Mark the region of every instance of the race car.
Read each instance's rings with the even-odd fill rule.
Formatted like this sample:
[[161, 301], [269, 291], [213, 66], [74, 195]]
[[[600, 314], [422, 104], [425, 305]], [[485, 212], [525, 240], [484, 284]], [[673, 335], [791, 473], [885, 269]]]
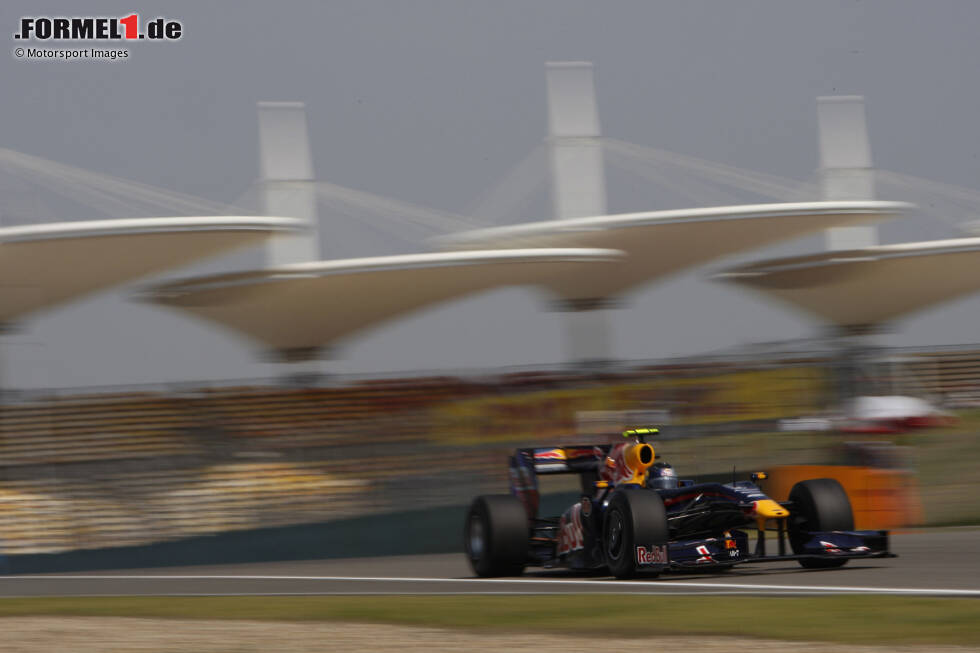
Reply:
[[[617, 444], [527, 448], [518, 449], [510, 459], [511, 494], [476, 497], [467, 513], [463, 542], [472, 570], [480, 577], [520, 575], [527, 566], [581, 570], [608, 570], [614, 577], [655, 576], [668, 569], [694, 569], [724, 571], [743, 563], [795, 560], [806, 569], [841, 567], [851, 559], [891, 557], [887, 531], [855, 531], [851, 504], [842, 486], [832, 478], [804, 480], [793, 486], [788, 501], [777, 502], [765, 495], [755, 482], [765, 479], [765, 473], [752, 474], [752, 480], [702, 484], [677, 479], [668, 463], [656, 462], [655, 450], [645, 439], [657, 433], [656, 429], [631, 429], [624, 433], [625, 441]], [[582, 487], [582, 497], [560, 516], [539, 517], [538, 476], [552, 474], [579, 474]], [[767, 553], [767, 527], [774, 525], [776, 553]], [[756, 531], [755, 548], [750, 548], [748, 529]]]

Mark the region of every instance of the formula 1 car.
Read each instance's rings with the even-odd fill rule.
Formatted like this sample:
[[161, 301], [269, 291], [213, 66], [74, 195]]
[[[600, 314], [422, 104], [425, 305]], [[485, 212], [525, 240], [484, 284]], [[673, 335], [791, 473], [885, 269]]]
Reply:
[[[724, 571], [743, 563], [795, 560], [806, 569], [840, 567], [853, 558], [895, 557], [889, 551], [887, 531], [855, 531], [851, 504], [839, 482], [826, 478], [801, 481], [793, 487], [786, 502], [777, 502], [766, 496], [754, 482], [765, 478], [765, 473], [752, 474], [752, 481], [698, 484], [677, 479], [669, 465], [657, 462], [653, 447], [644, 440], [657, 429], [632, 429], [623, 434], [630, 440], [614, 445], [530, 448], [518, 449], [510, 460], [511, 495], [477, 496], [468, 511], [464, 531], [464, 546], [473, 571], [483, 577], [520, 575], [526, 566], [561, 567], [583, 571], [606, 569], [617, 578], [630, 578], [640, 573], [653, 577], [667, 569], [698, 569]], [[539, 517], [538, 475], [580, 474], [583, 496], [559, 517]], [[767, 554], [766, 526], [775, 525], [777, 554]], [[752, 551], [745, 527], [754, 527], [758, 535]]]

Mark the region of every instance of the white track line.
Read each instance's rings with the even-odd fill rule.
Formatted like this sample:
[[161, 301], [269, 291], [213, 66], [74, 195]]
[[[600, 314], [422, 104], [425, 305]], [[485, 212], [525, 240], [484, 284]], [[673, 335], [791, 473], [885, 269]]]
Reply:
[[13, 575], [0, 577], [0, 585], [6, 580], [216, 580], [360, 582], [453, 584], [464, 583], [522, 585], [536, 585], [569, 586], [587, 588], [614, 588], [639, 587], [651, 590], [662, 588], [696, 588], [720, 590], [745, 590], [791, 592], [823, 593], [894, 594], [911, 595], [980, 596], [980, 590], [937, 588], [899, 588], [856, 586], [781, 585], [738, 583], [717, 583], [651, 580], [643, 581], [614, 580], [546, 579], [482, 579], [460, 578], [326, 576], [265, 575]]

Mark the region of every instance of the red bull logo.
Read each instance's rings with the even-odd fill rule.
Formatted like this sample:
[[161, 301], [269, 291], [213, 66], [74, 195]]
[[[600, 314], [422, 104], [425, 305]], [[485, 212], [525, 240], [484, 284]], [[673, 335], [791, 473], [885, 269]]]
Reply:
[[535, 451], [534, 456], [536, 460], [558, 460], [563, 461], [567, 459], [567, 457], [564, 449], [558, 448], [540, 451]]
[[581, 504], [575, 504], [566, 514], [562, 516], [559, 525], [559, 534], [557, 551], [558, 555], [564, 555], [584, 548], [584, 537], [581, 519]]
[[650, 547], [636, 546], [636, 561], [638, 565], [663, 565], [668, 564], [668, 555], [666, 546], [663, 545]]

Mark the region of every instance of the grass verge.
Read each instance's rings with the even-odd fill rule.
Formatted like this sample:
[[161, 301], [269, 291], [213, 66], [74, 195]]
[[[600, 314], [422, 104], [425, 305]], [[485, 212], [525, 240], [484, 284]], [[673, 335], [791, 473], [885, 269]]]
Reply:
[[271, 597], [149, 597], [22, 598], [0, 599], [0, 617], [40, 616], [103, 616], [184, 619], [225, 619], [364, 622], [465, 629], [562, 633], [598, 637], [604, 633], [640, 637], [663, 635], [707, 635], [868, 644], [935, 644], [980, 646], [980, 601], [969, 599], [847, 596], [758, 598], [754, 597], [632, 597], [605, 595], [544, 596], [369, 596]]

